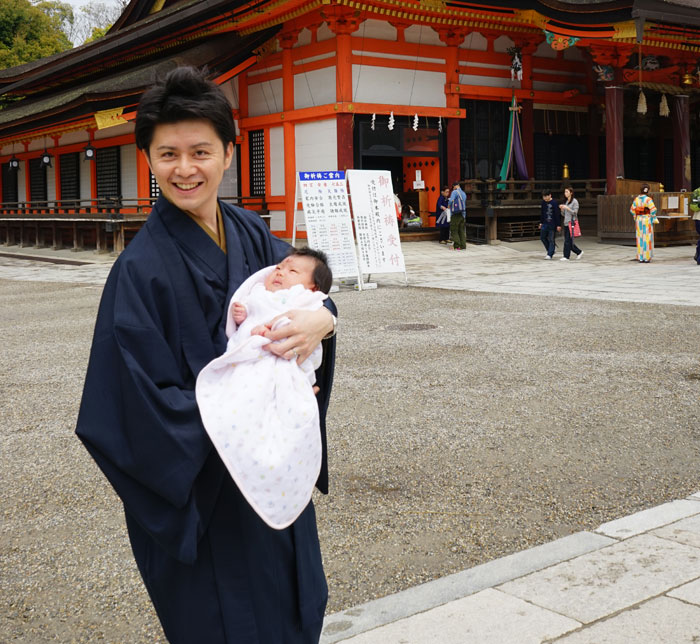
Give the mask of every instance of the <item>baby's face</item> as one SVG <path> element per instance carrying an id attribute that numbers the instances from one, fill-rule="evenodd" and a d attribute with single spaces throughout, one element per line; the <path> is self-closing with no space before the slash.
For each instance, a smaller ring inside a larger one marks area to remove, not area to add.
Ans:
<path id="1" fill-rule="evenodd" d="M 290 288 L 295 285 L 300 284 L 309 289 L 316 290 L 313 278 L 313 273 L 315 266 L 315 260 L 307 256 L 292 255 L 286 258 L 281 262 L 277 266 L 265 279 L 265 288 L 269 291 L 276 291 Z"/>

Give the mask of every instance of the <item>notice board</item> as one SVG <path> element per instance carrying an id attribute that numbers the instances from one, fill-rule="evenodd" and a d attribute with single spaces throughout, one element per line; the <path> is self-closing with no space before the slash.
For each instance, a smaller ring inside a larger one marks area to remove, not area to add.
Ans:
<path id="1" fill-rule="evenodd" d="M 401 247 L 391 174 L 385 170 L 347 170 L 349 189 L 352 201 L 352 208 L 359 251 L 361 272 L 367 274 L 380 273 L 405 272 L 405 263 Z"/>
<path id="2" fill-rule="evenodd" d="M 345 173 L 344 171 L 308 171 L 298 173 L 297 189 L 302 203 L 309 247 L 321 250 L 327 254 L 329 262 L 334 278 L 357 277 L 359 282 L 359 275 Z M 294 234 L 297 225 L 295 211 Z M 299 201 L 297 196 L 295 204 Z"/>

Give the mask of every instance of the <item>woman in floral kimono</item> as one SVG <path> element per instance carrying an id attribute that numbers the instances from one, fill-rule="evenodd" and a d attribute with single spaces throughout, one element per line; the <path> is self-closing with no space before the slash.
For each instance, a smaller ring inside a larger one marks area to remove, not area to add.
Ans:
<path id="1" fill-rule="evenodd" d="M 630 212 L 635 218 L 637 253 L 637 259 L 641 262 L 650 262 L 653 255 L 654 238 L 653 237 L 653 224 L 658 223 L 656 215 L 657 209 L 651 197 L 648 195 L 650 188 L 648 184 L 643 184 L 641 193 L 634 200 L 630 208 Z"/>

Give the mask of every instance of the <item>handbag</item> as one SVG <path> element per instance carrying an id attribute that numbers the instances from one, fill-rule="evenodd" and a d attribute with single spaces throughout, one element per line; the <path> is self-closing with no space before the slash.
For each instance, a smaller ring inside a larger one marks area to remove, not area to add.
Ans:
<path id="1" fill-rule="evenodd" d="M 451 211 L 448 207 L 442 211 L 442 212 L 438 218 L 436 223 L 449 223 L 451 219 Z"/>
<path id="2" fill-rule="evenodd" d="M 581 236 L 581 232 L 579 223 L 578 219 L 573 221 L 573 225 L 572 227 L 572 222 L 569 223 L 569 228 L 570 236 L 573 237 L 579 237 Z"/>

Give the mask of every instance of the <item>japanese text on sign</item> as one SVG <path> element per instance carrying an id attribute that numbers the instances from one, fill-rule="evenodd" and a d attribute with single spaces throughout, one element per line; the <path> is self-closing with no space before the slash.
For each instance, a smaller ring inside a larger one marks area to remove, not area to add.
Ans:
<path id="1" fill-rule="evenodd" d="M 348 170 L 348 178 L 350 193 L 352 197 L 353 213 L 360 256 L 361 273 L 378 273 L 405 272 L 405 264 L 400 242 L 391 175 L 389 171 L 375 170 Z"/>
<path id="2" fill-rule="evenodd" d="M 327 255 L 334 278 L 357 276 L 358 268 L 344 171 L 321 171 L 319 172 L 298 172 L 300 193 L 304 214 L 309 246 L 324 251 Z"/>

